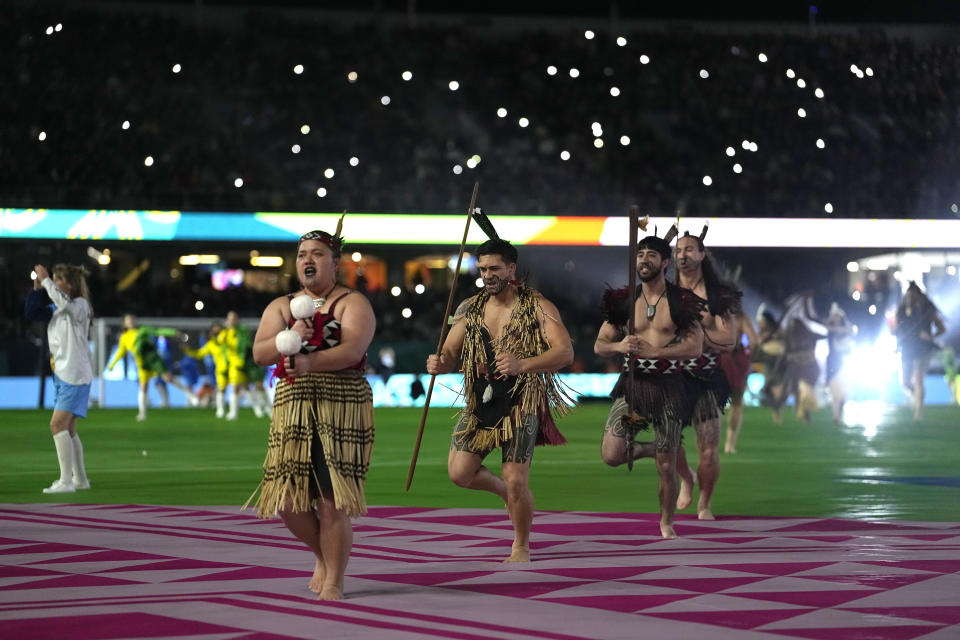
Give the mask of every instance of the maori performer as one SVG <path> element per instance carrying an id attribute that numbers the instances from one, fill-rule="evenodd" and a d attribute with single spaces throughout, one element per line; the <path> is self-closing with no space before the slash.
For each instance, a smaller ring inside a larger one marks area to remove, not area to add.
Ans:
<path id="1" fill-rule="evenodd" d="M 941 313 L 915 282 L 911 281 L 896 311 L 894 333 L 898 339 L 898 346 L 901 353 L 901 367 L 902 383 L 914 405 L 914 420 L 921 420 L 923 416 L 924 390 L 924 380 L 931 356 L 940 349 L 935 342 L 935 338 L 945 333 L 945 324 Z"/>
<path id="2" fill-rule="evenodd" d="M 498 237 L 487 216 L 477 207 L 472 216 L 490 238 L 476 249 L 477 262 L 484 285 L 483 291 L 459 304 L 439 354 L 431 354 L 426 360 L 426 371 L 432 375 L 454 372 L 462 359 L 466 405 L 454 428 L 448 460 L 448 476 L 457 486 L 494 493 L 504 501 L 516 534 L 507 562 L 526 562 L 530 560 L 529 539 L 535 502 L 528 483 L 534 445 L 558 445 L 567 442 L 556 426 L 551 411 L 564 416 L 572 403 L 554 373 L 573 362 L 573 350 L 569 334 L 555 305 L 533 289 L 515 280 L 518 255 L 511 243 Z M 483 465 L 484 458 L 499 446 L 502 459 L 502 479 Z"/>
<path id="3" fill-rule="evenodd" d="M 698 519 L 713 520 L 711 500 L 720 473 L 719 448 L 722 416 L 732 394 L 726 375 L 718 365 L 721 354 L 733 351 L 739 340 L 736 318 L 742 313 L 741 302 L 742 293 L 718 275 L 703 242 L 709 227 L 705 224 L 699 236 L 691 236 L 688 231 L 678 239 L 676 247 L 677 269 L 677 284 L 692 291 L 707 304 L 699 317 L 704 333 L 703 356 L 710 361 L 704 366 L 688 372 L 695 403 L 692 418 L 698 453 L 698 466 L 695 481 L 683 447 L 678 451 L 678 469 L 681 479 L 681 486 L 676 508 L 683 510 L 691 504 L 694 483 L 699 483 L 700 487 L 697 509 Z"/>
<path id="4" fill-rule="evenodd" d="M 816 342 L 828 336 L 828 329 L 814 312 L 812 293 L 799 293 L 791 296 L 785 304 L 785 310 L 780 322 L 780 330 L 784 342 L 782 391 L 775 400 L 774 409 L 776 415 L 789 396 L 794 395 L 796 403 L 796 414 L 799 419 L 808 423 L 812 420 L 812 412 L 818 408 L 815 388 L 820 375 L 820 368 L 815 356 Z"/>
<path id="5" fill-rule="evenodd" d="M 749 375 L 752 369 L 752 354 L 759 344 L 759 335 L 749 316 L 742 311 L 733 317 L 732 322 L 734 329 L 735 344 L 731 351 L 721 353 L 719 365 L 726 377 L 731 392 L 730 409 L 727 418 L 726 438 L 724 452 L 728 454 L 735 454 L 738 437 L 742 426 L 743 414 L 743 401 Z"/>
<path id="6" fill-rule="evenodd" d="M 281 517 L 287 528 L 313 552 L 317 560 L 309 586 L 323 600 L 342 599 L 344 575 L 353 539 L 350 517 L 366 514 L 364 487 L 374 439 L 374 417 L 371 388 L 363 375 L 368 347 L 373 337 L 376 323 L 371 305 L 363 295 L 340 285 L 336 279 L 343 241 L 340 235 L 342 217 L 334 234 L 318 230 L 305 233 L 298 242 L 296 269 L 302 288 L 295 300 L 293 294 L 276 298 L 265 309 L 253 344 L 253 358 L 261 366 L 277 363 L 277 383 L 262 482 L 247 504 L 259 493 L 257 504 L 259 518 Z M 298 355 L 283 356 L 291 351 L 277 339 L 278 334 L 289 336 L 288 330 L 299 335 L 302 346 Z M 297 313 L 291 312 L 291 301 L 298 303 L 312 299 L 313 315 L 297 306 Z"/>
<path id="7" fill-rule="evenodd" d="M 846 314 L 837 302 L 832 302 L 826 325 L 828 332 L 828 343 L 829 349 L 826 361 L 826 381 L 831 393 L 832 414 L 834 423 L 838 425 L 842 423 L 847 393 L 847 386 L 846 373 L 844 369 L 844 361 L 853 349 L 853 337 L 857 332 L 857 327 L 848 320 Z"/>
<path id="8" fill-rule="evenodd" d="M 601 457 L 609 466 L 632 465 L 632 460 L 648 456 L 655 457 L 659 480 L 660 528 L 663 538 L 677 538 L 673 525 L 678 490 L 677 459 L 683 425 L 689 420 L 693 407 L 682 368 L 683 361 L 697 358 L 701 352 L 704 334 L 698 319 L 703 304 L 692 292 L 667 282 L 664 275 L 671 258 L 669 240 L 677 234 L 674 227 L 664 239 L 651 234 L 638 242 L 635 270 L 642 283 L 633 293 L 629 287 L 605 291 L 603 299 L 604 319 L 594 345 L 595 354 L 605 357 L 624 357 L 624 370 L 611 393 L 613 403 L 605 425 L 601 447 Z M 634 442 L 637 431 L 653 426 L 656 442 L 646 443 Z M 635 317 L 633 332 L 628 331 L 632 305 Z"/>

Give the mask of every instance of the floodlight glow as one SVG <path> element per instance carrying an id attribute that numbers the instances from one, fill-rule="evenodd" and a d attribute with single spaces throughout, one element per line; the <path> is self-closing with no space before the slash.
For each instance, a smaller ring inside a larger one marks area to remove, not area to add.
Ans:
<path id="1" fill-rule="evenodd" d="M 860 79 L 863 79 L 864 77 L 864 72 L 858 69 L 855 75 Z"/>
<path id="2" fill-rule="evenodd" d="M 408 319 L 412 316 L 412 310 L 408 307 L 404 307 L 401 312 L 402 317 Z"/>
<path id="3" fill-rule="evenodd" d="M 353 262 L 360 262 L 362 259 L 362 254 L 359 252 L 354 252 L 351 254 L 351 258 Z"/>
<path id="4" fill-rule="evenodd" d="M 479 164 L 482 160 L 481 156 L 478 155 L 480 154 L 475 154 L 470 158 L 477 164 Z"/>
<path id="5" fill-rule="evenodd" d="M 497 111 L 497 116 L 501 118 L 505 118 L 508 114 L 508 112 L 506 108 L 500 107 Z"/>
<path id="6" fill-rule="evenodd" d="M 866 67 L 866 70 L 865 68 L 864 73 L 868 76 L 872 77 L 874 74 L 874 73 L 871 67 Z"/>
<path id="7" fill-rule="evenodd" d="M 391 100 L 391 98 L 387 95 L 385 95 L 381 97 L 380 101 L 382 105 L 386 106 L 390 104 Z"/>
<path id="8" fill-rule="evenodd" d="M 650 61 L 650 57 L 645 54 L 644 54 L 639 57 L 639 62 L 644 65 L 647 65 Z"/>
<path id="9" fill-rule="evenodd" d="M 732 168 L 734 173 L 738 174 L 742 173 L 742 167 L 739 163 L 735 163 Z"/>
<path id="10" fill-rule="evenodd" d="M 298 154 L 301 150 L 301 148 L 299 144 L 295 144 L 291 146 L 291 152 L 295 154 Z"/>
<path id="11" fill-rule="evenodd" d="M 594 140 L 594 144 L 595 148 L 602 148 L 604 145 L 602 138 L 597 138 Z"/>
<path id="12" fill-rule="evenodd" d="M 391 287 L 390 292 L 392 296 L 397 297 L 401 294 L 401 289 L 400 287 L 395 285 L 396 286 Z"/>
<path id="13" fill-rule="evenodd" d="M 625 135 L 624 135 L 620 137 L 620 141 L 621 145 L 626 146 L 630 144 L 631 140 L 629 136 Z"/>
<path id="14" fill-rule="evenodd" d="M 751 149 L 750 148 L 750 141 L 744 139 L 741 144 L 742 149 L 747 150 Z"/>
<path id="15" fill-rule="evenodd" d="M 483 279 L 478 277 L 475 281 L 475 283 L 476 287 L 481 288 L 484 286 Z"/>
<path id="16" fill-rule="evenodd" d="M 327 189 L 324 187 L 319 187 L 316 192 L 317 196 L 321 198 L 325 197 L 327 194 Z"/>
<path id="17" fill-rule="evenodd" d="M 281 256 L 254 256 L 250 258 L 250 266 L 259 267 L 271 267 L 275 268 L 283 266 L 284 261 Z"/>
<path id="18" fill-rule="evenodd" d="M 297 75 L 301 75 L 304 71 L 304 67 L 302 64 L 298 64 L 293 67 L 293 72 Z"/>
<path id="19" fill-rule="evenodd" d="M 423 294 L 425 291 L 425 287 L 422 283 L 418 283 L 414 288 L 415 293 L 418 294 Z"/>
<path id="20" fill-rule="evenodd" d="M 568 150 L 565 150 L 561 151 L 560 156 L 561 160 L 566 161 L 570 159 L 571 155 Z"/>
<path id="21" fill-rule="evenodd" d="M 111 260 L 111 256 L 105 253 L 100 255 L 97 259 L 98 264 L 105 266 L 110 264 Z"/>
<path id="22" fill-rule="evenodd" d="M 859 70 L 858 66 L 855 64 L 851 64 L 849 68 L 851 72 L 851 73 L 856 74 Z"/>
<path id="23" fill-rule="evenodd" d="M 620 95 L 620 91 L 618 87 L 614 86 L 615 87 L 611 87 L 609 91 L 611 96 L 616 97 Z"/>
<path id="24" fill-rule="evenodd" d="M 183 255 L 179 257 L 179 264 L 183 266 L 192 266 L 200 264 L 218 264 L 220 261 L 220 256 L 215 254 L 190 254 L 188 255 Z"/>
<path id="25" fill-rule="evenodd" d="M 793 79 L 796 75 L 793 69 L 789 67 L 786 71 L 786 76 L 789 78 Z"/>
<path id="26" fill-rule="evenodd" d="M 587 40 L 591 40 L 595 38 L 595 33 L 591 30 L 587 30 L 584 32 L 584 36 Z"/>
<path id="27" fill-rule="evenodd" d="M 832 203 L 828 202 L 824 204 L 824 209 L 826 213 L 832 213 L 834 210 Z"/>
<path id="28" fill-rule="evenodd" d="M 848 272 L 854 273 L 859 271 L 859 263 L 856 261 L 849 261 L 846 266 Z"/>
<path id="29" fill-rule="evenodd" d="M 860 301 L 862 296 L 860 291 L 858 290 L 854 290 L 851 295 L 852 299 L 855 301 Z"/>
<path id="30" fill-rule="evenodd" d="M 711 176 L 707 175 L 705 175 L 702 180 L 702 181 L 705 186 L 709 186 L 712 185 L 712 180 Z"/>
<path id="31" fill-rule="evenodd" d="M 525 117 L 521 117 L 518 121 L 518 125 L 522 128 L 526 128 L 529 124 L 529 120 Z"/>
<path id="32" fill-rule="evenodd" d="M 946 274 L 952 276 L 956 275 L 957 274 L 957 270 L 956 266 L 952 265 L 948 265 L 945 270 Z"/>
<path id="33" fill-rule="evenodd" d="M 348 82 L 352 84 L 356 82 L 358 78 L 358 74 L 354 71 L 350 71 L 347 75 Z"/>
<path id="34" fill-rule="evenodd" d="M 569 76 L 572 78 L 577 78 L 580 74 L 579 70 L 578 69 L 574 67 L 575 68 L 570 68 L 569 72 Z"/>
<path id="35" fill-rule="evenodd" d="M 455 175 L 461 175 L 463 171 L 463 167 L 458 164 L 454 165 L 454 166 L 452 170 Z"/>
<path id="36" fill-rule="evenodd" d="M 798 117 L 802 118 L 806 118 L 806 113 L 805 109 L 801 108 L 800 107 L 797 111 L 797 113 Z"/>
<path id="37" fill-rule="evenodd" d="M 332 179 L 335 175 L 335 171 L 331 168 L 328 168 L 324 170 L 324 177 L 328 179 Z"/>
<path id="38" fill-rule="evenodd" d="M 181 70 L 182 66 L 178 63 L 177 63 L 173 65 L 172 70 L 173 74 L 178 74 Z"/>
<path id="39" fill-rule="evenodd" d="M 709 72 L 705 69 L 700 69 L 699 74 L 700 78 L 705 79 L 709 78 Z"/>
<path id="40" fill-rule="evenodd" d="M 54 31 L 53 26 L 48 26 L 45 31 L 45 34 L 49 36 L 50 34 L 51 36 Z"/>
<path id="41" fill-rule="evenodd" d="M 796 83 L 799 88 L 805 88 L 806 84 L 803 78 L 798 78 Z"/>
<path id="42" fill-rule="evenodd" d="M 237 189 L 238 188 L 242 187 L 244 183 L 243 178 L 239 177 L 234 180 L 234 185 Z"/>
<path id="43" fill-rule="evenodd" d="M 310 133 L 311 129 L 309 125 L 307 124 L 303 124 L 300 129 L 301 134 L 306 135 Z"/>
<path id="44" fill-rule="evenodd" d="M 359 162 L 359 159 L 355 156 L 354 156 L 349 159 L 349 164 L 354 167 L 358 166 Z"/>
<path id="45" fill-rule="evenodd" d="M 752 152 L 757 152 L 758 150 L 758 146 L 756 142 L 750 142 L 749 146 L 749 150 Z"/>
<path id="46" fill-rule="evenodd" d="M 732 146 L 728 146 L 725 151 L 726 155 L 732 158 L 735 154 L 735 150 Z"/>
<path id="47" fill-rule="evenodd" d="M 204 305 L 203 301 L 199 300 L 197 300 L 194 305 L 196 310 L 199 311 L 203 310 L 205 305 Z"/>
<path id="48" fill-rule="evenodd" d="M 465 164 L 466 164 L 467 168 L 472 169 L 476 167 L 477 165 L 476 161 L 473 160 L 473 158 L 471 158 L 467 160 Z"/>
<path id="49" fill-rule="evenodd" d="M 765 53 L 762 52 L 758 54 L 758 60 L 762 63 L 763 63 L 767 62 L 768 58 Z"/>
<path id="50" fill-rule="evenodd" d="M 130 127 L 130 122 L 127 120 L 126 120 L 122 123 L 121 128 L 124 130 L 128 130 Z"/>
<path id="51" fill-rule="evenodd" d="M 957 203 L 953 203 L 950 208 L 952 212 L 956 214 L 956 213 L 960 212 L 960 207 Z"/>
<path id="52" fill-rule="evenodd" d="M 45 141 L 47 137 L 47 135 L 44 131 L 40 131 L 38 135 L 38 140 L 41 141 Z"/>
<path id="53" fill-rule="evenodd" d="M 408 71 L 410 70 L 406 70 L 402 72 L 401 76 L 404 81 L 408 81 L 412 80 L 413 76 L 412 72 Z"/>
<path id="54" fill-rule="evenodd" d="M 877 309 L 876 305 L 875 304 L 871 304 L 868 308 L 868 313 L 871 315 L 876 315 Z"/>
<path id="55" fill-rule="evenodd" d="M 154 163 L 154 158 L 151 156 L 147 156 L 144 160 L 144 165 L 148 167 L 152 166 Z"/>
<path id="56" fill-rule="evenodd" d="M 459 82 L 455 80 L 453 80 L 448 83 L 448 88 L 452 91 L 457 91 L 459 88 Z"/>
<path id="57" fill-rule="evenodd" d="M 816 141 L 816 146 L 820 149 L 826 148 L 825 147 L 825 142 L 822 138 L 818 138 Z"/>
<path id="58" fill-rule="evenodd" d="M 627 45 L 627 40 L 624 36 L 621 36 L 617 37 L 616 42 L 618 46 L 622 47 Z"/>
<path id="59" fill-rule="evenodd" d="M 818 88 L 815 89 L 814 93 L 817 98 L 820 99 L 824 98 L 824 93 L 822 89 L 818 87 Z"/>
<path id="60" fill-rule="evenodd" d="M 553 65 L 549 65 L 547 68 L 547 74 L 551 76 L 557 75 L 558 71 L 557 67 Z"/>

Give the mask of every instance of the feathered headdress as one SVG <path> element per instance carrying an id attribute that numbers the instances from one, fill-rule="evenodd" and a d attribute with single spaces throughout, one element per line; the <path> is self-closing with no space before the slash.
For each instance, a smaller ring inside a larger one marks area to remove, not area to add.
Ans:
<path id="1" fill-rule="evenodd" d="M 499 240 L 500 238 L 488 216 L 483 211 L 481 207 L 478 206 L 473 209 L 472 218 L 490 240 Z"/>
<path id="2" fill-rule="evenodd" d="M 298 241 L 298 245 L 306 240 L 316 240 L 321 242 L 329 247 L 333 251 L 335 255 L 339 255 L 343 244 L 343 239 L 341 234 L 345 213 L 339 219 L 334 234 L 321 230 L 313 230 L 306 233 L 301 236 Z"/>

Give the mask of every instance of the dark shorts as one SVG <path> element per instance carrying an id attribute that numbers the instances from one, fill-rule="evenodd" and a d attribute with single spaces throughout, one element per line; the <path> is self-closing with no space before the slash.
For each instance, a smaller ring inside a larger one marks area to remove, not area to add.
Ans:
<path id="1" fill-rule="evenodd" d="M 532 459 L 534 448 L 536 444 L 539 430 L 539 417 L 532 413 L 524 418 L 521 425 L 515 428 L 512 437 L 501 444 L 502 462 L 525 463 Z M 480 448 L 472 447 L 470 443 L 472 439 L 472 432 L 467 430 L 466 419 L 466 414 L 459 419 L 452 436 L 451 448 L 457 451 L 465 451 L 478 455 L 482 460 L 492 452 L 495 446 Z"/>
<path id="2" fill-rule="evenodd" d="M 310 481 L 310 497 L 315 500 L 321 491 L 325 494 L 331 494 L 333 490 L 332 481 L 325 456 L 322 443 L 316 426 L 314 426 L 311 442 L 311 465 L 313 469 L 313 473 Z"/>

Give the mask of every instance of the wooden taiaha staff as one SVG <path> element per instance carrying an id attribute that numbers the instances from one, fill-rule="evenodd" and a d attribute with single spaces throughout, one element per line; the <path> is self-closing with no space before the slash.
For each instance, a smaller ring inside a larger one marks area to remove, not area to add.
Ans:
<path id="1" fill-rule="evenodd" d="M 469 206 L 467 212 L 466 221 L 450 291 L 443 318 L 436 354 L 440 357 L 445 339 L 450 326 L 450 316 L 456 292 L 456 286 L 467 241 L 468 234 L 478 195 L 479 182 L 475 182 Z M 436 376 L 434 373 L 430 379 L 423 410 L 414 447 L 405 485 L 405 491 L 409 491 L 417 461 Z"/>
<path id="2" fill-rule="evenodd" d="M 630 304 L 627 330 L 628 336 L 633 335 L 635 331 L 636 307 L 636 291 L 638 243 L 639 208 L 636 204 L 629 208 L 629 258 L 628 287 Z M 634 390 L 635 384 L 634 377 L 636 365 L 633 353 L 628 353 L 628 384 L 627 388 L 628 402 L 628 419 L 633 421 L 639 418 L 635 415 L 634 402 Z M 632 436 L 627 442 L 627 464 L 628 470 L 632 470 L 633 464 L 632 448 L 633 444 Z"/>

